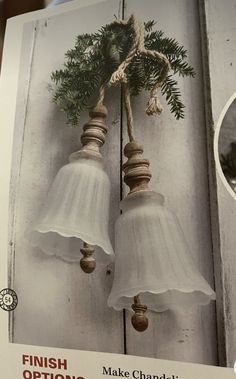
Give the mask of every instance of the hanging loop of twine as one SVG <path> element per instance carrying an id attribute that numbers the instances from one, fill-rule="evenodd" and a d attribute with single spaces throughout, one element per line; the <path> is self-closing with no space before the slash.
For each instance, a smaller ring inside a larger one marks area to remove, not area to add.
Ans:
<path id="1" fill-rule="evenodd" d="M 156 82 L 150 92 L 150 97 L 146 108 L 146 112 L 148 115 L 159 114 L 162 112 L 163 108 L 158 98 L 158 94 L 162 85 L 168 74 L 170 67 L 170 63 L 165 55 L 157 51 L 153 50 L 149 50 L 145 48 L 145 33 L 144 24 L 138 21 L 133 14 L 132 14 L 127 21 L 121 20 L 115 20 L 113 24 L 127 25 L 131 25 L 134 32 L 134 42 L 126 58 L 120 65 L 117 70 L 113 73 L 110 80 L 109 85 L 115 85 L 119 83 L 127 83 L 127 76 L 125 72 L 126 69 L 131 62 L 135 55 L 138 53 L 153 57 L 161 62 L 163 66 L 161 70 L 160 74 Z"/>
<path id="2" fill-rule="evenodd" d="M 146 56 L 150 56 L 158 60 L 162 63 L 162 68 L 160 72 L 159 76 L 156 82 L 150 92 L 150 96 L 146 109 L 146 113 L 149 115 L 160 114 L 163 110 L 163 108 L 159 100 L 158 95 L 162 85 L 166 78 L 171 67 L 169 61 L 165 55 L 155 50 L 149 50 L 145 48 L 145 33 L 144 24 L 140 22 L 139 33 L 139 45 L 138 49 L 140 53 L 146 55 Z"/>
<path id="3" fill-rule="evenodd" d="M 127 119 L 127 126 L 129 138 L 130 141 L 135 140 L 134 133 L 133 115 L 131 105 L 130 90 L 127 76 L 125 71 L 137 53 L 147 55 L 159 60 L 163 66 L 156 82 L 150 92 L 150 97 L 146 109 L 146 113 L 149 115 L 159 114 L 162 112 L 163 108 L 159 100 L 158 96 L 160 89 L 168 74 L 170 67 L 170 63 L 165 55 L 155 50 L 149 50 L 145 48 L 145 31 L 144 24 L 138 21 L 132 13 L 128 20 L 115 20 L 112 24 L 123 25 L 125 26 L 130 25 L 134 32 L 134 39 L 133 44 L 125 60 L 121 63 L 116 71 L 112 75 L 109 82 L 109 86 L 114 86 L 121 82 L 124 93 L 124 100 Z M 97 105 L 102 105 L 104 100 L 105 92 L 104 84 L 100 86 L 99 95 Z"/>
<path id="4" fill-rule="evenodd" d="M 130 90 L 128 85 L 126 84 L 128 83 L 123 83 L 122 86 L 124 93 L 124 101 L 126 113 L 127 123 L 127 129 L 130 143 L 131 142 L 135 140 L 134 131 L 134 127 L 133 114 L 131 106 Z"/>
<path id="5" fill-rule="evenodd" d="M 109 86 L 113 86 L 118 84 L 119 82 L 122 83 L 127 83 L 127 77 L 125 71 L 129 64 L 132 60 L 136 53 L 138 46 L 138 42 L 136 38 L 135 38 L 134 42 L 125 60 L 121 63 L 119 67 L 112 75 L 109 82 Z M 139 24 L 135 18 L 132 14 L 129 19 L 127 21 L 123 20 L 115 20 L 112 24 L 124 25 L 128 25 L 128 24 L 132 25 L 132 26 L 136 36 L 137 35 L 139 30 Z M 97 105 L 99 105 L 103 104 L 104 99 L 105 95 L 105 88 L 102 84 L 99 90 L 99 95 L 97 103 Z M 132 119 L 132 115 L 129 115 L 129 119 Z M 128 99 L 126 103 L 130 102 Z"/>
<path id="6" fill-rule="evenodd" d="M 112 75 L 108 85 L 112 86 L 116 85 L 121 82 L 124 93 L 124 100 L 127 118 L 127 125 L 128 133 L 130 141 L 135 140 L 134 133 L 133 116 L 132 112 L 129 86 L 127 76 L 125 71 L 128 66 L 137 53 L 138 53 L 150 56 L 161 61 L 163 67 L 160 72 L 159 76 L 156 82 L 150 92 L 150 97 L 146 109 L 146 113 L 149 115 L 159 114 L 162 112 L 163 108 L 159 100 L 158 95 L 161 87 L 168 74 L 170 68 L 170 64 L 166 56 L 158 51 L 151 50 L 145 49 L 145 31 L 144 24 L 138 21 L 133 14 L 132 14 L 128 20 L 115 20 L 113 24 L 123 25 L 125 26 L 130 25 L 134 32 L 134 41 L 132 46 L 125 60 L 121 63 L 116 71 Z"/>
<path id="7" fill-rule="evenodd" d="M 125 72 L 126 69 L 131 62 L 137 52 L 139 44 L 139 37 L 138 39 L 140 27 L 139 23 L 132 13 L 128 20 L 116 20 L 112 23 L 114 24 L 127 26 L 128 24 L 132 27 L 135 36 L 133 44 L 125 60 L 120 64 L 118 68 L 112 75 L 109 84 L 110 86 L 115 85 L 116 85 L 120 82 L 123 83 L 127 83 L 127 76 Z"/>
<path id="8" fill-rule="evenodd" d="M 112 75 L 109 82 L 109 86 L 114 86 L 121 82 L 122 85 L 127 122 L 127 129 L 130 142 L 135 140 L 134 131 L 133 113 L 132 112 L 130 93 L 127 76 L 125 72 L 126 69 L 131 62 L 137 52 L 139 44 L 139 40 L 137 37 L 139 34 L 140 27 L 139 23 L 135 17 L 132 14 L 129 19 L 125 21 L 126 20 L 115 20 L 113 24 L 123 25 L 125 26 L 129 25 L 133 28 L 135 37 L 133 44 L 125 60 L 121 63 L 116 71 Z"/>

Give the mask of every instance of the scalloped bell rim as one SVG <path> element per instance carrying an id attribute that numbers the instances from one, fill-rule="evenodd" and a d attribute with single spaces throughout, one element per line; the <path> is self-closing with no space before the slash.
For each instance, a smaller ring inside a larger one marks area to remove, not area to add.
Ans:
<path id="1" fill-rule="evenodd" d="M 42 249 L 39 239 L 37 244 L 35 236 L 36 234 L 41 240 L 42 236 L 39 234 L 55 233 L 62 237 L 69 238 L 78 238 L 81 242 L 81 248 L 82 246 L 82 241 L 89 244 L 95 246 L 95 254 L 96 252 L 96 248 L 98 248 L 106 255 L 105 260 L 109 263 L 113 262 L 115 258 L 115 255 L 112 247 L 110 243 L 106 246 L 101 241 L 94 239 L 90 236 L 85 234 L 76 232 L 71 230 L 66 230 L 65 228 L 57 227 L 57 226 L 45 228 L 45 225 L 44 228 L 37 227 L 36 229 L 31 229 L 25 233 L 26 238 L 28 239 L 31 245 L 35 247 L 40 249 L 45 254 L 49 256 L 54 256 L 61 259 L 66 262 L 73 263 L 78 263 L 82 257 L 78 248 L 78 258 L 70 256 L 65 254 L 65 255 L 58 254 L 58 249 L 51 247 L 50 251 L 47 249 Z M 100 253 L 96 255 L 96 261 L 98 257 L 101 260 L 104 260 L 104 255 L 102 258 Z"/>
<path id="2" fill-rule="evenodd" d="M 209 304 L 211 300 L 216 300 L 216 295 L 213 290 L 209 291 L 206 290 L 184 289 L 174 287 L 155 289 L 157 290 L 151 290 L 149 285 L 145 287 L 141 286 L 140 287 L 132 288 L 121 294 L 119 293 L 112 293 L 112 300 L 108 299 L 108 306 L 113 308 L 118 311 L 125 309 L 131 309 L 131 305 L 133 304 L 133 298 L 137 295 L 141 295 L 141 303 L 147 306 L 149 310 L 157 312 L 163 312 L 167 310 L 181 309 L 182 310 L 187 307 L 188 308 L 199 305 L 205 305 Z M 164 305 L 158 304 L 157 294 L 163 297 L 171 294 L 177 296 L 176 302 L 173 302 L 173 297 L 170 303 L 166 302 L 165 301 Z M 186 294 L 191 294 L 192 301 L 186 301 Z M 185 301 L 180 302 L 178 296 L 184 294 Z M 201 300 L 196 303 L 196 297 L 197 293 L 201 295 Z"/>

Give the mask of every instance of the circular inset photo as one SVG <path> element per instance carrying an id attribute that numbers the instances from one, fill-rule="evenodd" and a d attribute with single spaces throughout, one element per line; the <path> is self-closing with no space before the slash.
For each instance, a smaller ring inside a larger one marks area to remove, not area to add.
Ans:
<path id="1" fill-rule="evenodd" d="M 214 148 L 215 154 L 216 165 L 218 169 L 221 178 L 227 189 L 232 196 L 236 198 L 236 91 L 228 101 L 225 106 L 221 114 L 216 128 Z"/>

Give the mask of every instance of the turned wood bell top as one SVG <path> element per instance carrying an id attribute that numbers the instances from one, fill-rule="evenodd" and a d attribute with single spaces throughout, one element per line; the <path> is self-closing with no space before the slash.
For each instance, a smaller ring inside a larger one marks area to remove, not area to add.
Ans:
<path id="1" fill-rule="evenodd" d="M 89 112 L 90 120 L 84 124 L 83 128 L 83 132 L 81 136 L 82 148 L 79 153 L 92 157 L 95 157 L 101 160 L 102 156 L 100 150 L 105 141 L 105 139 L 108 129 L 106 122 L 107 112 L 107 108 L 103 104 L 99 103 Z"/>
<path id="2" fill-rule="evenodd" d="M 151 178 L 151 173 L 149 169 L 149 163 L 148 159 L 147 159 L 142 156 L 143 152 L 143 148 L 141 144 L 134 140 L 126 144 L 124 150 L 124 154 L 128 159 L 123 165 L 123 170 L 125 174 L 124 179 L 125 183 L 130 187 L 130 194 L 136 192 L 143 190 L 148 190 L 148 184 Z"/>

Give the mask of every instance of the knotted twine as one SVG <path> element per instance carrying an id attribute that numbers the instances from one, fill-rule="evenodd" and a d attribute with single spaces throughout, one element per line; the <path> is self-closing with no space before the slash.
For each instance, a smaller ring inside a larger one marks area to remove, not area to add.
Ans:
<path id="1" fill-rule="evenodd" d="M 147 55 L 159 60 L 162 64 L 162 68 L 156 82 L 150 92 L 149 100 L 147 104 L 146 111 L 147 115 L 159 114 L 164 110 L 159 100 L 158 95 L 160 89 L 168 74 L 170 67 L 170 63 L 165 55 L 155 50 L 149 50 L 145 48 L 145 33 L 144 24 L 136 19 L 136 17 L 132 14 L 128 20 L 115 20 L 112 24 L 123 25 L 125 26 L 130 25 L 134 32 L 134 42 L 125 60 L 121 63 L 116 71 L 112 75 L 109 82 L 109 86 L 114 86 L 121 82 L 124 93 L 124 100 L 127 119 L 127 125 L 129 138 L 130 142 L 134 140 L 134 132 L 132 108 L 131 109 L 130 91 L 128 83 L 128 79 L 125 71 L 128 66 L 137 53 Z M 102 103 L 104 99 L 104 86 L 100 86 L 99 97 L 98 103 Z"/>
<path id="2" fill-rule="evenodd" d="M 131 25 L 134 32 L 134 42 L 126 58 L 120 65 L 116 71 L 112 75 L 109 84 L 111 85 L 115 85 L 119 82 L 126 83 L 128 82 L 126 73 L 125 72 L 126 69 L 131 62 L 134 57 L 138 52 L 141 54 L 150 56 L 161 61 L 163 66 L 160 73 L 158 78 L 150 93 L 150 97 L 147 105 L 146 112 L 148 115 L 159 114 L 161 113 L 163 109 L 158 98 L 158 93 L 163 83 L 167 76 L 168 72 L 170 68 L 170 63 L 165 55 L 157 51 L 153 50 L 149 50 L 145 48 L 145 33 L 144 24 L 138 21 L 133 14 L 132 14 L 127 21 L 121 20 L 115 20 L 113 24 L 126 25 Z"/>
<path id="3" fill-rule="evenodd" d="M 149 115 L 159 114 L 162 112 L 163 108 L 158 98 L 158 94 L 162 85 L 168 74 L 170 67 L 170 63 L 165 55 L 157 51 L 153 50 L 149 50 L 145 48 L 145 35 L 144 24 L 138 21 L 133 13 L 127 21 L 121 20 L 115 20 L 113 24 L 126 25 L 130 25 L 134 32 L 134 41 L 132 46 L 126 58 L 120 65 L 116 71 L 112 75 L 109 84 L 110 86 L 117 85 L 120 81 L 124 90 L 124 100 L 127 118 L 128 133 L 130 141 L 134 141 L 133 113 L 132 115 L 130 95 L 130 91 L 128 83 L 128 79 L 125 71 L 128 66 L 137 53 L 151 56 L 154 58 L 159 60 L 162 64 L 162 68 L 160 72 L 159 76 L 156 82 L 150 92 L 150 97 L 146 109 L 146 113 Z"/>

